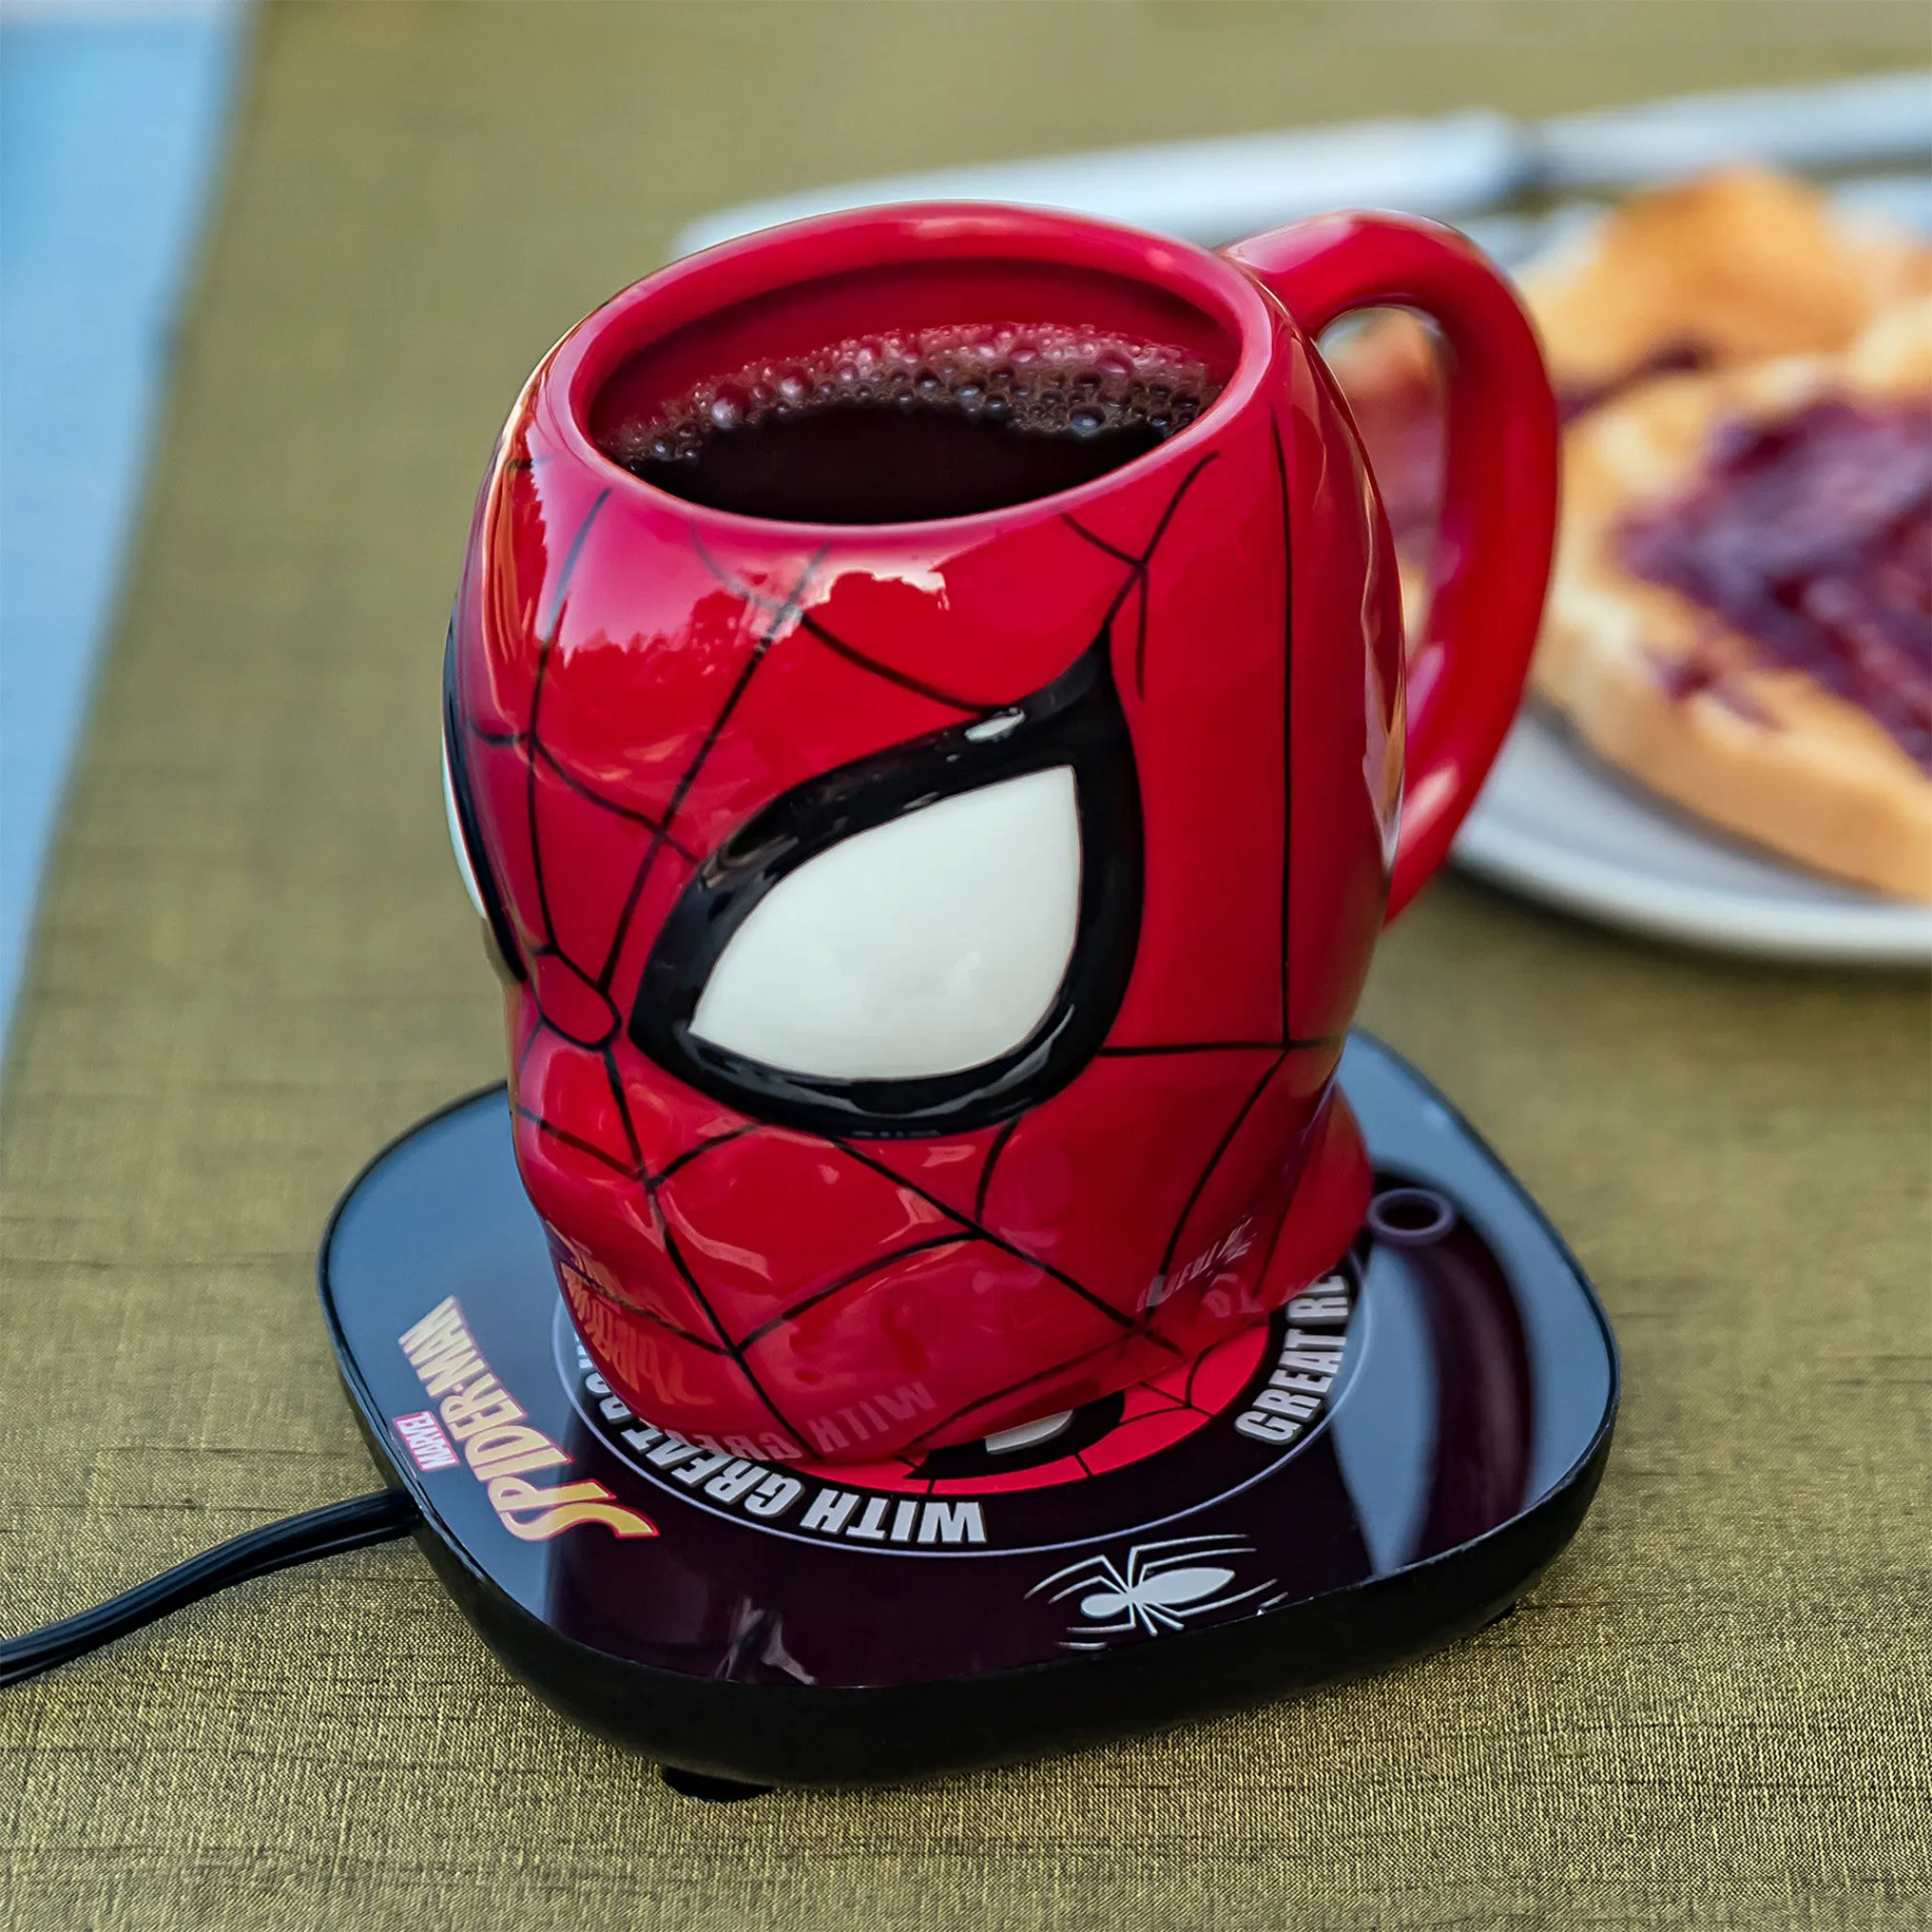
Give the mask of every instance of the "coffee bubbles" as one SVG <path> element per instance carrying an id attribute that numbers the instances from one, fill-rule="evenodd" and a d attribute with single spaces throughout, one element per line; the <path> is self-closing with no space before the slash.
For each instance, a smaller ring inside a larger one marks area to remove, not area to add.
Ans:
<path id="1" fill-rule="evenodd" d="M 806 357 L 765 362 L 704 383 L 655 407 L 647 419 L 617 424 L 604 438 L 605 453 L 628 468 L 693 461 L 712 436 L 837 407 L 943 411 L 1026 434 L 1094 439 L 1127 428 L 1144 428 L 1156 442 L 1184 429 L 1212 402 L 1222 385 L 1201 361 L 1174 347 L 1095 330 L 1042 325 L 894 332 L 844 340 Z"/>

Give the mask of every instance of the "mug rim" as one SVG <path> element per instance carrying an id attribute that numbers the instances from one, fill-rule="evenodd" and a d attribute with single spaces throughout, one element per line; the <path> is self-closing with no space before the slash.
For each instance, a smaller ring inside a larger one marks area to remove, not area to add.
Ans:
<path id="1" fill-rule="evenodd" d="M 580 321 L 559 342 L 538 374 L 533 410 L 548 436 L 617 487 L 699 525 L 731 534 L 821 545 L 858 540 L 879 543 L 958 533 L 988 534 L 1042 512 L 1054 515 L 1098 501 L 1121 487 L 1187 462 L 1254 400 L 1273 360 L 1276 305 L 1257 280 L 1226 257 L 1193 243 L 1089 216 L 995 202 L 887 203 L 834 213 L 753 232 L 683 258 L 631 284 Z M 776 518 L 713 508 L 662 490 L 607 455 L 587 430 L 592 401 L 624 362 L 669 335 L 740 304 L 845 272 L 948 259 L 1001 259 L 1089 269 L 1178 296 L 1227 333 L 1235 348 L 1235 363 L 1222 390 L 1196 420 L 1167 441 L 1084 483 L 965 515 L 864 523 Z"/>

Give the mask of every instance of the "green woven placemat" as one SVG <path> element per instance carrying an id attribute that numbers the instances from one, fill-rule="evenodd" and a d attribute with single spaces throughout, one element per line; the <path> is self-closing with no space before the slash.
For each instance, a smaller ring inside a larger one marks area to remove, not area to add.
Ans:
<path id="1" fill-rule="evenodd" d="M 1364 1015 L 1451 1092 L 1535 1190 L 1600 1283 L 1626 1350 L 1628 1394 L 1610 1477 L 1584 1533 L 1517 1616 L 1470 1643 L 1380 1680 L 1077 1757 L 910 1789 L 701 1806 L 552 1717 L 503 1678 L 407 1545 L 253 1584 L 0 1701 L 0 1922 L 24 1927 L 972 1927 L 1908 1926 L 1931 1915 L 1928 1007 L 1922 986 L 1702 960 L 1626 942 L 1446 881 L 1389 940 Z M 315 1309 L 312 1247 L 334 1195 L 375 1144 L 499 1065 L 497 1002 L 443 842 L 436 756 L 439 647 L 471 491 L 498 421 L 536 356 L 592 303 L 659 260 L 678 225 L 707 206 L 816 180 L 1058 147 L 1486 102 L 1528 113 L 1653 93 L 1924 61 L 1918 5 L 1144 5 L 285 6 L 263 17 L 224 213 L 186 339 L 140 553 L 68 820 L 5 1087 L 5 1299 L 0 1301 L 0 1629 L 65 1615 L 222 1536 L 371 1485 Z"/>

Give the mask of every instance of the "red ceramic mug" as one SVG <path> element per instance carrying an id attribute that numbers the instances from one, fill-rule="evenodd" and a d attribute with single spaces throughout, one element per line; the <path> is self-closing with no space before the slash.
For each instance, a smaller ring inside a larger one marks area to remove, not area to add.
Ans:
<path id="1" fill-rule="evenodd" d="M 753 236 L 679 262 L 622 293 L 568 335 L 526 385 L 495 453 L 474 518 L 447 652 L 445 753 L 458 852 L 506 972 L 516 1153 L 579 1330 L 600 1372 L 635 1411 L 706 1445 L 759 1460 L 906 1458 L 979 1437 L 1004 1441 L 1189 1358 L 1289 1298 L 1334 1262 L 1360 1225 L 1371 1177 L 1334 1072 L 1378 932 L 1440 864 L 1517 707 L 1549 566 L 1556 493 L 1555 413 L 1533 334 L 1505 284 L 1469 244 L 1429 224 L 1356 214 L 1303 223 L 1219 253 L 1075 217 L 984 206 L 916 206 L 845 213 Z M 1169 346 L 1218 374 L 1219 395 L 1188 428 L 1091 482 L 978 513 L 923 523 L 811 524 L 711 510 L 654 488 L 605 455 L 608 424 L 728 372 L 873 335 L 933 328 L 1082 330 Z M 1311 339 L 1349 309 L 1407 305 L 1438 322 L 1449 351 L 1446 510 L 1428 635 L 1406 659 L 1389 536 L 1356 435 Z"/>

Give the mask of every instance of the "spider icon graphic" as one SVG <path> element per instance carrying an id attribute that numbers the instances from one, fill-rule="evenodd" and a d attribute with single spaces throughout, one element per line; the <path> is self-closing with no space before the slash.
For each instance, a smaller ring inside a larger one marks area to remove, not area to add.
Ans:
<path id="1" fill-rule="evenodd" d="M 1237 1579 L 1231 1560 L 1255 1552 L 1239 1535 L 1230 1533 L 1159 1541 L 1130 1547 L 1123 1562 L 1103 1554 L 1064 1568 L 1042 1580 L 1027 1595 L 1058 1603 L 1077 1595 L 1078 1615 L 1087 1621 L 1071 1626 L 1063 1649 L 1102 1650 L 1108 1639 L 1140 1633 L 1147 1637 L 1180 1631 L 1193 1618 L 1257 1598 L 1274 1586 L 1272 1578 L 1247 1589 L 1229 1591 Z"/>

